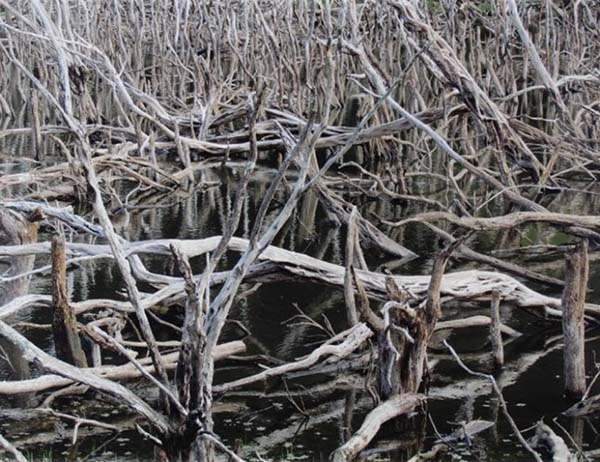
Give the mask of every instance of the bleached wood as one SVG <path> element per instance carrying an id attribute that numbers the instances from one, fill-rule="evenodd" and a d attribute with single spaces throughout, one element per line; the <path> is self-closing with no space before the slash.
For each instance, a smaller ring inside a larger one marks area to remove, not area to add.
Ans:
<path id="1" fill-rule="evenodd" d="M 396 417 L 410 413 L 418 406 L 423 403 L 425 399 L 423 395 L 413 394 L 394 395 L 371 411 L 365 418 L 361 426 L 349 440 L 335 451 L 331 456 L 331 462 L 348 462 L 352 460 L 370 443 L 384 423 Z"/>

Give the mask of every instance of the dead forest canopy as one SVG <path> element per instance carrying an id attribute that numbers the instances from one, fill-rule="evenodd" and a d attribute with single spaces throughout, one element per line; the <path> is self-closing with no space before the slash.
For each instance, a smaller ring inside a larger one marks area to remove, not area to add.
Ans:
<path id="1" fill-rule="evenodd" d="M 597 260 L 600 241 L 600 5 L 597 0 L 228 0 L 0 0 L 0 456 L 17 460 L 122 460 L 182 461 L 319 459 L 477 460 L 591 460 L 600 456 L 596 351 L 600 318 Z M 102 453 L 105 444 L 119 453 Z"/>

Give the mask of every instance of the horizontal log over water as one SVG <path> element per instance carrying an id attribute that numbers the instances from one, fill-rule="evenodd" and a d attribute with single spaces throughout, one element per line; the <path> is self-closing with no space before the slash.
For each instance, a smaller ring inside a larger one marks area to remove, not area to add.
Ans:
<path id="1" fill-rule="evenodd" d="M 592 215 L 574 215 L 562 213 L 544 212 L 520 212 L 499 216 L 483 218 L 467 217 L 459 217 L 451 213 L 443 212 L 426 212 L 400 221 L 395 223 L 387 223 L 393 226 L 401 226 L 413 222 L 427 222 L 446 221 L 462 227 L 474 230 L 482 231 L 504 229 L 511 229 L 517 226 L 533 223 L 545 223 L 561 227 L 574 225 L 579 227 L 592 229 L 597 231 L 600 230 L 600 216 Z"/>
<path id="2" fill-rule="evenodd" d="M 14 381 L 0 381 L 0 395 L 16 395 L 26 393 L 32 393 L 45 391 L 53 388 L 66 386 L 76 382 L 72 379 L 52 374 L 47 374 L 33 379 Z M 85 371 L 96 375 L 103 378 L 118 381 L 123 381 L 135 379 L 141 377 L 141 372 L 137 370 L 133 364 L 129 363 L 121 366 L 104 366 L 85 369 Z M 234 341 L 218 345 L 215 351 L 214 360 L 219 361 L 236 354 L 244 353 L 247 349 L 243 341 Z M 161 356 L 167 369 L 175 369 L 179 353 L 175 352 Z M 150 363 L 150 358 L 144 358 L 139 361 L 145 368 L 149 372 L 154 372 L 154 368 Z"/>
<path id="3" fill-rule="evenodd" d="M 443 277 L 441 289 L 442 296 L 459 299 L 489 299 L 494 290 L 499 291 L 503 301 L 525 308 L 543 308 L 544 313 L 552 317 L 560 317 L 561 298 L 550 297 L 531 289 L 511 276 L 499 272 L 472 270 L 446 273 Z M 266 274 L 257 277 L 276 281 L 279 272 L 295 279 L 304 279 L 343 288 L 345 267 L 270 245 L 258 259 L 274 265 Z M 170 255 L 169 245 L 177 245 L 188 258 L 196 257 L 215 250 L 221 239 L 220 235 L 208 238 L 195 240 L 183 240 L 167 239 L 132 242 L 124 245 L 124 250 L 128 256 L 134 255 L 155 254 Z M 386 297 L 385 274 L 368 271 L 357 270 L 357 274 L 369 295 L 380 300 Z M 421 298 L 426 296 L 430 276 L 404 276 L 393 276 L 398 286 Z M 44 254 L 49 253 L 51 246 L 47 243 L 0 247 L 0 256 L 9 255 Z M 93 255 L 110 255 L 110 248 L 105 245 L 98 245 L 71 243 L 66 245 L 70 256 Z M 233 237 L 228 245 L 230 250 L 242 252 L 248 248 L 248 241 L 242 238 Z M 586 304 L 586 315 L 600 318 L 600 307 L 593 304 Z M 179 279 L 165 276 L 163 282 L 180 283 L 179 292 L 183 292 L 183 286 Z M 126 302 L 110 302 L 126 306 Z M 9 309 L 0 306 L 0 313 Z M 173 292 L 178 293 L 173 284 Z"/>

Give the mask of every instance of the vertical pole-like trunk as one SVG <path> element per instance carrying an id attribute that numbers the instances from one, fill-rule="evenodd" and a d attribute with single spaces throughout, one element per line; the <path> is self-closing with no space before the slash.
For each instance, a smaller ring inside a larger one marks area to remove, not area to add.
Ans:
<path id="1" fill-rule="evenodd" d="M 445 271 L 446 265 L 453 251 L 461 244 L 461 240 L 457 240 L 441 251 L 435 259 L 427 294 L 427 301 L 424 308 L 417 310 L 412 330 L 414 341 L 409 350 L 407 373 L 405 391 L 416 393 L 421 387 L 428 371 L 428 367 L 427 348 L 437 322 L 441 317 L 442 313 L 441 304 L 441 293 L 443 276 Z"/>
<path id="2" fill-rule="evenodd" d="M 78 332 L 76 318 L 73 310 L 68 301 L 66 282 L 66 262 L 64 240 L 60 237 L 56 236 L 53 240 L 51 253 L 52 261 L 52 297 L 53 325 L 52 325 L 56 354 L 59 359 L 79 367 L 87 367 L 87 361 L 82 348 Z"/>
<path id="3" fill-rule="evenodd" d="M 42 145 L 41 124 L 40 115 L 39 98 L 38 93 L 36 89 L 31 89 L 31 116 L 32 130 L 31 135 L 32 144 L 33 156 L 36 160 L 40 160 L 42 157 Z"/>
<path id="4" fill-rule="evenodd" d="M 25 219 L 0 206 L 0 245 L 17 245 L 37 242 L 38 226 L 36 222 L 37 218 Z M 12 343 L 2 341 L 0 345 L 12 365 L 15 379 L 20 380 L 30 378 L 30 367 L 28 362 L 21 353 Z M 28 294 L 31 277 L 23 277 L 7 282 L 0 283 L 0 307 L 16 298 Z M 35 261 L 35 255 L 8 257 L 8 271 L 4 275 L 8 277 L 28 272 L 33 269 Z M 0 272 L 4 272 L 4 268 L 0 266 Z M 25 401 L 25 397 L 20 397 Z"/>
<path id="5" fill-rule="evenodd" d="M 354 263 L 355 248 L 358 244 L 358 234 L 356 224 L 356 208 L 353 208 L 350 216 L 345 249 L 345 264 L 344 287 L 344 296 L 346 305 L 348 325 L 352 326 L 357 324 L 359 320 L 358 313 L 354 296 L 354 290 L 352 278 L 352 266 Z"/>
<path id="6" fill-rule="evenodd" d="M 565 285 L 562 297 L 563 319 L 562 323 L 564 339 L 564 379 L 565 393 L 572 397 L 578 397 L 583 395 L 586 389 L 585 368 L 584 333 L 584 307 L 588 276 L 588 248 L 587 241 L 580 241 L 573 250 L 568 252 L 565 257 Z"/>
<path id="7" fill-rule="evenodd" d="M 499 310 L 500 304 L 500 294 L 497 290 L 492 293 L 491 306 L 490 340 L 491 340 L 494 362 L 495 366 L 502 366 L 504 363 L 504 351 L 500 325 L 501 327 L 500 314 Z"/>
<path id="8" fill-rule="evenodd" d="M 344 442 L 348 441 L 351 437 L 353 433 L 352 426 L 352 422 L 354 414 L 354 409 L 356 402 L 356 390 L 347 390 L 345 396 L 344 411 L 342 433 L 342 439 Z"/>

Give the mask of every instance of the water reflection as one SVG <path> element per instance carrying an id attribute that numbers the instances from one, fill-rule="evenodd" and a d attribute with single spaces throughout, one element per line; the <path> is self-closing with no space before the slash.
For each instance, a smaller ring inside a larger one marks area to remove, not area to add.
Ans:
<path id="1" fill-rule="evenodd" d="M 349 423 L 355 430 L 374 403 L 365 387 L 365 375 L 342 372 L 326 378 L 305 378 L 232 393 L 216 412 L 216 431 L 233 447 L 240 446 L 243 455 L 251 459 L 256 452 L 268 459 L 324 460 L 349 435 Z M 322 332 L 307 325 L 286 324 L 299 310 L 319 323 L 325 319 L 339 331 L 346 323 L 342 292 L 322 285 L 294 282 L 266 284 L 239 301 L 232 312 L 232 319 L 240 321 L 250 331 L 249 354 L 262 354 L 287 361 L 303 354 L 324 337 Z M 180 192 L 150 199 L 125 210 L 112 203 L 114 224 L 120 234 L 131 241 L 161 238 L 195 239 L 220 234 L 235 199 L 234 193 L 243 163 L 231 162 L 225 169 L 215 165 L 201 172 L 205 186 L 188 193 Z M 502 321 L 528 334 L 506 348 L 507 367 L 497 380 L 502 384 L 510 412 L 520 427 L 526 428 L 543 416 L 554 417 L 568 406 L 562 395 L 560 344 L 544 342 L 555 330 L 530 315 L 502 306 Z M 463 460 L 529 460 L 510 433 L 487 386 L 468 378 L 443 351 L 431 386 L 446 398 L 432 397 L 428 408 L 439 432 L 452 432 L 455 422 L 477 418 L 498 421 L 498 427 L 475 438 L 473 446 L 456 445 Z M 343 265 L 344 229 L 333 227 L 314 194 L 307 193 L 274 244 Z M 418 224 L 388 231 L 389 235 L 422 257 L 400 267 L 379 253 L 367 249 L 366 258 L 373 269 L 382 264 L 398 273 L 427 274 L 431 269 L 431 257 L 443 243 L 430 230 Z M 114 265 L 105 261 L 86 263 L 68 272 L 69 293 L 74 301 L 100 297 L 121 297 L 123 286 Z M 108 456 L 124 460 L 151 460 L 152 446 L 131 429 L 115 438 L 91 431 L 87 440 L 83 432 L 79 455 L 101 448 L 87 460 L 105 460 Z M 479 234 L 469 245 L 480 252 L 545 243 L 560 245 L 566 241 L 564 235 L 544 226 L 532 225 L 521 229 Z M 371 451 L 370 456 L 405 460 L 424 443 L 427 448 L 436 437 L 430 421 L 414 422 L 410 431 L 387 426 L 378 439 L 384 452 Z M 27 429 L 11 426 L 16 419 L 4 414 L 11 427 L 0 430 L 17 444 L 31 443 L 35 457 L 46 457 L 51 451 L 55 461 L 63 459 L 70 429 L 58 429 L 45 423 L 47 438 L 35 443 Z M 488 370 L 487 351 L 487 331 L 449 332 L 438 338 L 447 338 L 480 370 Z M 250 196 L 245 205 L 237 235 L 248 238 L 259 204 L 276 172 L 267 166 L 258 169 L 250 185 Z M 359 201 L 362 216 L 396 221 L 424 209 L 419 206 L 402 204 L 381 196 Z M 555 211 L 576 209 L 583 214 L 598 210 L 598 195 L 561 193 L 549 205 Z M 596 418 L 589 421 L 560 419 L 583 448 L 595 449 L 599 445 L 592 426 L 599 423 Z M 450 319 L 468 314 L 487 314 L 488 306 L 474 303 L 452 303 L 443 308 Z M 541 272 L 561 278 L 561 259 L 541 263 L 520 257 L 515 260 L 524 262 Z M 247 365 L 229 361 L 218 371 L 217 380 L 226 380 L 249 372 Z M 413 180 L 412 190 L 440 198 L 451 193 L 426 180 Z M 172 274 L 173 264 L 166 258 L 144 258 L 151 271 Z M 599 302 L 600 267 L 594 260 L 590 280 L 590 301 Z M 0 360 L 0 379 L 15 378 L 27 366 L 12 368 Z M 26 333 L 48 351 L 52 349 L 50 336 L 44 331 Z M 35 310 L 25 315 L 28 320 L 43 323 L 50 319 L 47 310 Z M 4 162 L 3 175 L 26 170 L 28 163 Z M 44 278 L 34 277 L 29 288 L 31 292 L 49 293 Z M 588 342 L 588 368 L 593 371 L 593 359 L 600 342 Z M 224 335 L 229 339 L 244 335 L 235 324 L 229 324 Z M 280 190 L 269 213 L 275 215 L 286 194 Z M 22 401 L 0 399 L 3 408 L 22 406 Z M 108 407 L 92 410 L 100 417 L 110 417 Z M 227 255 L 222 267 L 231 267 L 236 255 Z M 168 316 L 176 321 L 181 315 L 173 307 Z M 157 337 L 172 335 L 157 326 Z M 452 270 L 472 264 L 453 263 Z M 193 261 L 196 271 L 202 267 L 203 261 Z M 443 387 L 454 382 L 455 392 Z M 82 203 L 77 211 L 89 213 Z M 451 232 L 453 227 L 441 224 L 441 228 Z"/>

